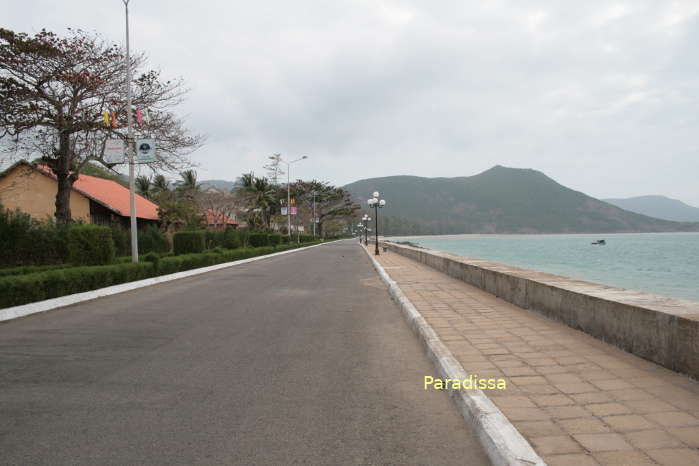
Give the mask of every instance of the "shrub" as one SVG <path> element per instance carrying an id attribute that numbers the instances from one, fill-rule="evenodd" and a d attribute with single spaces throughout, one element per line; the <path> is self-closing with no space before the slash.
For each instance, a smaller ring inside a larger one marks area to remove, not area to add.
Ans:
<path id="1" fill-rule="evenodd" d="M 148 263 L 131 263 L 114 265 L 74 267 L 16 276 L 0 277 L 0 307 L 9 307 L 91 290 L 116 284 L 148 278 L 154 274 L 153 264 Z"/>
<path id="2" fill-rule="evenodd" d="M 126 256 L 131 254 L 130 243 L 130 231 L 124 228 L 119 225 L 111 225 L 111 230 L 112 238 L 114 242 L 116 254 L 118 256 Z M 140 248 L 140 237 L 139 239 L 139 250 Z"/>
<path id="3" fill-rule="evenodd" d="M 219 231 L 207 230 L 205 233 L 205 241 L 206 249 L 212 249 L 218 247 L 223 247 L 224 243 L 224 231 Z"/>
<path id="4" fill-rule="evenodd" d="M 168 240 L 164 233 L 155 225 L 150 225 L 138 233 L 138 244 L 139 254 L 146 254 L 151 252 L 162 253 L 168 252 L 170 249 L 170 245 Z"/>
<path id="5" fill-rule="evenodd" d="M 66 245 L 66 239 L 68 226 L 63 224 L 56 224 L 50 220 L 41 222 L 33 219 L 29 215 L 18 210 L 10 211 L 0 206 L 0 253 L 0 266 L 18 266 L 43 265 L 64 263 L 67 259 L 68 253 Z"/>
<path id="6" fill-rule="evenodd" d="M 48 270 L 54 270 L 69 267 L 68 265 L 62 264 L 57 264 L 53 265 L 33 266 L 23 266 L 1 269 L 0 270 L 0 277 L 6 276 L 23 275 L 27 274 L 32 273 L 42 272 Z"/>
<path id="7" fill-rule="evenodd" d="M 141 261 L 149 262 L 153 264 L 153 266 L 155 274 L 158 274 L 159 270 L 159 267 L 160 257 L 157 253 L 153 252 L 149 252 L 141 257 Z"/>
<path id="8" fill-rule="evenodd" d="M 270 246 L 276 246 L 280 244 L 282 239 L 282 235 L 278 234 L 269 234 L 268 237 L 268 241 Z"/>
<path id="9" fill-rule="evenodd" d="M 198 230 L 193 231 L 182 231 L 174 233 L 173 240 L 174 254 L 179 255 L 197 253 L 203 252 L 205 248 L 205 235 L 204 231 Z"/>
<path id="10" fill-rule="evenodd" d="M 252 247 L 261 247 L 269 245 L 269 235 L 266 233 L 251 232 L 253 233 L 249 233 L 248 238 L 249 245 Z"/>
<path id="11" fill-rule="evenodd" d="M 315 239 L 313 235 L 305 234 L 301 234 L 299 237 L 299 242 L 302 243 L 312 242 L 316 240 Z"/>
<path id="12" fill-rule="evenodd" d="M 236 229 L 232 228 L 227 228 L 223 234 L 223 247 L 226 249 L 236 249 L 242 247 L 240 236 L 240 233 Z"/>
<path id="13" fill-rule="evenodd" d="M 250 247 L 249 238 L 249 234 L 251 233 L 247 230 L 238 230 L 237 232 L 237 236 L 240 242 L 240 247 L 245 248 Z"/>
<path id="14" fill-rule="evenodd" d="M 69 262 L 74 265 L 106 265 L 112 263 L 115 258 L 115 248 L 110 227 L 105 227 L 94 225 L 79 225 L 71 227 L 68 231 L 67 240 L 68 254 Z"/>

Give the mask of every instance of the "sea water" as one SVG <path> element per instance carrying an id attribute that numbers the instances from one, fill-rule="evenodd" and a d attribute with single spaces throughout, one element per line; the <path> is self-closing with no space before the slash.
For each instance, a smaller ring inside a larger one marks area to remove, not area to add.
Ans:
<path id="1" fill-rule="evenodd" d="M 468 235 L 401 237 L 388 238 L 393 241 L 409 241 L 424 247 L 452 253 L 467 257 L 488 260 L 518 267 L 536 270 L 615 287 L 644 291 L 669 297 L 699 301 L 699 233 L 643 233 L 639 234 L 619 234 L 519 235 Z M 605 239 L 607 245 L 592 245 L 596 240 Z"/>

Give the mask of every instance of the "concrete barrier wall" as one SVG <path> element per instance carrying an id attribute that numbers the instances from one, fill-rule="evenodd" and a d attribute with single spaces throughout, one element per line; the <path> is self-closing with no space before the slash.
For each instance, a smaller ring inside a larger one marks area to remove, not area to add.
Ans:
<path id="1" fill-rule="evenodd" d="M 684 373 L 699 380 L 699 303 L 668 298 L 647 293 L 610 287 L 531 270 L 508 266 L 492 262 L 464 257 L 428 249 L 417 248 L 385 242 L 384 246 L 390 251 L 403 255 L 486 291 L 520 307 L 533 310 L 576 329 L 580 330 L 629 352 L 673 370 Z"/>

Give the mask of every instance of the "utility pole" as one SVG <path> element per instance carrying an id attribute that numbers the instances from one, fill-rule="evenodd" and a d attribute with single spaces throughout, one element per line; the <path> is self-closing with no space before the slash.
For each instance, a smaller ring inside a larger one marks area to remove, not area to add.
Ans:
<path id="1" fill-rule="evenodd" d="M 316 191 L 312 191 L 313 197 L 313 236 L 315 240 L 316 232 Z"/>
<path id="2" fill-rule="evenodd" d="M 127 149 L 129 164 L 129 180 L 130 202 L 130 227 L 132 262 L 139 262 L 138 245 L 137 241 L 138 239 L 135 191 L 135 182 L 134 137 L 132 123 L 132 93 L 131 89 L 132 73 L 130 58 L 129 16 L 128 6 L 130 0 L 122 0 L 125 6 L 126 30 L 126 57 L 127 113 Z"/>
<path id="3" fill-rule="evenodd" d="M 269 159 L 277 160 L 280 162 L 285 164 L 287 168 L 287 208 L 288 230 L 288 234 L 289 242 L 291 242 L 292 235 L 291 230 L 291 216 L 290 193 L 290 166 L 294 163 L 308 158 L 308 156 L 303 156 L 295 160 L 288 162 L 282 159 L 279 154 L 275 154 L 275 156 L 270 156 Z"/>

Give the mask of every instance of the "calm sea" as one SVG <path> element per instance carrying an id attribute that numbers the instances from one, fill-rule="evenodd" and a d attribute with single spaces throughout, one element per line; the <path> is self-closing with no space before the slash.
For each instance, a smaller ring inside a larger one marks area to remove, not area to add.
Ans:
<path id="1" fill-rule="evenodd" d="M 699 233 L 647 233 L 643 234 L 505 235 L 469 235 L 390 238 L 395 241 L 410 241 L 424 247 L 525 268 L 538 270 L 577 279 L 618 287 L 649 292 L 655 294 L 695 301 L 699 301 Z M 605 239 L 607 244 L 603 246 L 590 245 L 594 240 Z"/>

